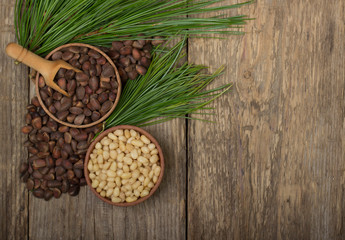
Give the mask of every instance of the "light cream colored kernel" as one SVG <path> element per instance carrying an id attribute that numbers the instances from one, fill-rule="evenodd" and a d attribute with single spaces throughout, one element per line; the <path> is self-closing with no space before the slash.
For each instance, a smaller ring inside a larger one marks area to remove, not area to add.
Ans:
<path id="1" fill-rule="evenodd" d="M 120 191 L 121 193 L 119 194 L 124 193 L 128 190 L 123 186 L 121 186 Z"/>
<path id="2" fill-rule="evenodd" d="M 158 154 L 158 149 L 155 149 L 151 151 L 150 154 L 153 155 Z"/>
<path id="3" fill-rule="evenodd" d="M 104 161 L 103 156 L 104 155 L 100 155 L 97 157 L 97 161 L 99 164 L 103 163 L 103 159 Z"/>
<path id="4" fill-rule="evenodd" d="M 99 176 L 101 172 L 102 171 L 99 170 L 95 171 L 96 176 Z"/>
<path id="5" fill-rule="evenodd" d="M 109 151 L 109 147 L 108 146 L 104 146 L 103 149 L 103 151 Z"/>
<path id="6" fill-rule="evenodd" d="M 143 183 L 143 186 L 146 187 L 149 183 L 150 182 L 150 178 L 148 177 L 146 177 Z"/>
<path id="7" fill-rule="evenodd" d="M 122 153 L 118 154 L 117 159 L 118 162 L 122 162 L 124 157 L 124 153 L 120 152 Z"/>
<path id="8" fill-rule="evenodd" d="M 145 176 L 144 175 L 140 175 L 138 179 L 139 179 L 140 182 L 144 182 L 145 178 Z"/>
<path id="9" fill-rule="evenodd" d="M 161 168 L 162 167 L 158 166 L 154 169 L 154 175 L 158 177 L 160 174 Z"/>
<path id="10" fill-rule="evenodd" d="M 113 177 L 109 177 L 105 180 L 107 180 L 107 182 L 115 182 L 115 178 Z"/>
<path id="11" fill-rule="evenodd" d="M 119 162 L 118 164 L 118 168 L 121 169 L 123 168 L 123 162 Z"/>
<path id="12" fill-rule="evenodd" d="M 136 181 L 136 179 L 132 178 L 131 177 L 128 181 L 129 184 L 134 184 Z"/>
<path id="13" fill-rule="evenodd" d="M 131 178 L 131 176 L 132 174 L 128 172 L 127 173 L 123 173 L 120 177 L 123 179 L 127 179 Z"/>
<path id="14" fill-rule="evenodd" d="M 135 196 L 138 197 L 140 196 L 140 192 L 136 189 L 133 191 Z"/>
<path id="15" fill-rule="evenodd" d="M 126 197 L 130 197 L 132 195 L 132 191 L 126 191 L 125 194 Z"/>
<path id="16" fill-rule="evenodd" d="M 112 162 L 110 166 L 110 170 L 115 171 L 117 170 L 117 163 L 116 162 Z"/>
<path id="17" fill-rule="evenodd" d="M 111 198 L 112 202 L 117 203 L 123 202 L 122 201 L 122 199 L 118 197 L 113 197 Z"/>
<path id="18" fill-rule="evenodd" d="M 137 169 L 138 165 L 136 162 L 133 162 L 130 166 L 130 170 L 132 170 L 132 171 L 136 169 Z"/>
<path id="19" fill-rule="evenodd" d="M 118 197 L 120 193 L 120 191 L 119 187 L 115 187 L 113 194 L 114 197 Z"/>
<path id="20" fill-rule="evenodd" d="M 103 154 L 103 150 L 102 149 L 98 149 L 96 153 L 97 157 L 98 155 L 102 155 Z"/>
<path id="21" fill-rule="evenodd" d="M 111 170 L 107 170 L 107 175 L 110 177 L 116 177 L 116 172 Z"/>
<path id="22" fill-rule="evenodd" d="M 125 200 L 125 196 L 124 192 L 121 192 L 120 195 L 119 195 L 123 202 Z"/>
<path id="23" fill-rule="evenodd" d="M 117 172 L 117 176 L 121 177 L 123 173 L 123 171 L 124 170 L 121 169 L 117 170 L 116 174 Z"/>
<path id="24" fill-rule="evenodd" d="M 92 181 L 92 186 L 93 188 L 97 188 L 99 184 L 99 181 L 96 179 Z"/>
<path id="25" fill-rule="evenodd" d="M 131 144 L 137 147 L 141 147 L 145 144 L 141 141 L 139 140 L 133 140 L 132 139 Z"/>
<path id="26" fill-rule="evenodd" d="M 144 197 L 148 195 L 149 193 L 149 191 L 145 189 L 146 190 L 144 190 L 141 192 L 140 197 Z"/>
<path id="27" fill-rule="evenodd" d="M 147 186 L 150 188 L 153 188 L 154 184 L 153 182 L 149 182 Z"/>
<path id="28" fill-rule="evenodd" d="M 121 178 L 120 177 L 116 177 L 115 180 L 116 185 L 119 187 L 121 186 Z"/>
<path id="29" fill-rule="evenodd" d="M 150 160 L 150 162 L 154 164 L 155 163 L 157 163 L 159 159 L 158 155 L 154 154 L 156 155 L 152 155 L 149 160 Z"/>
<path id="30" fill-rule="evenodd" d="M 147 153 L 143 153 L 142 156 L 148 159 L 152 158 L 151 157 L 151 154 Z M 148 162 L 149 162 L 149 161 L 148 160 Z"/>
<path id="31" fill-rule="evenodd" d="M 114 182 L 108 182 L 107 185 L 108 187 L 114 189 L 116 185 Z"/>
<path id="32" fill-rule="evenodd" d="M 124 135 L 127 139 L 131 137 L 130 132 L 127 128 L 125 131 L 124 129 Z"/>
<path id="33" fill-rule="evenodd" d="M 116 139 L 117 141 L 117 136 L 116 136 L 112 133 L 110 133 L 106 136 L 110 137 L 108 138 L 111 139 L 115 141 Z"/>
<path id="34" fill-rule="evenodd" d="M 138 153 L 136 149 L 133 149 L 130 153 L 132 159 L 137 159 L 138 157 Z"/>
<path id="35" fill-rule="evenodd" d="M 109 145 L 109 150 L 113 150 L 116 149 L 116 146 L 114 142 L 111 142 Z"/>
<path id="36" fill-rule="evenodd" d="M 122 152 L 118 147 L 116 150 L 118 154 L 122 153 Z"/>
<path id="37" fill-rule="evenodd" d="M 106 181 L 102 181 L 99 183 L 99 187 L 103 189 L 105 186 L 107 182 Z"/>
<path id="38" fill-rule="evenodd" d="M 120 136 L 119 135 L 118 140 L 123 142 L 123 143 L 127 142 L 127 138 L 124 136 Z"/>
<path id="39" fill-rule="evenodd" d="M 131 129 L 130 131 L 130 135 L 133 137 L 136 137 L 137 136 L 137 132 L 135 130 Z"/>
<path id="40" fill-rule="evenodd" d="M 151 142 L 145 135 L 141 135 L 141 137 L 140 138 L 142 142 L 146 144 L 150 144 Z"/>
<path id="41" fill-rule="evenodd" d="M 148 147 L 144 146 L 140 148 L 142 149 L 141 150 L 142 152 L 147 154 L 151 152 L 150 151 Z"/>
<path id="42" fill-rule="evenodd" d="M 110 155 L 109 151 L 103 151 L 103 158 L 105 161 L 109 159 Z"/>
<path id="43" fill-rule="evenodd" d="M 97 187 L 96 190 L 96 192 L 100 193 L 102 190 L 100 187 Z"/>
<path id="44" fill-rule="evenodd" d="M 151 143 L 147 145 L 149 146 L 148 147 L 150 150 L 151 151 L 156 148 L 155 144 Z"/>
<path id="45" fill-rule="evenodd" d="M 122 185 L 126 185 L 128 183 L 129 179 L 122 179 L 121 182 Z"/>
<path id="46" fill-rule="evenodd" d="M 102 148 L 102 144 L 99 142 L 97 142 L 95 146 L 96 149 L 101 149 Z"/>
<path id="47" fill-rule="evenodd" d="M 124 157 L 123 160 L 125 164 L 130 165 L 131 165 L 133 161 L 132 158 L 126 157 Z"/>
<path id="48" fill-rule="evenodd" d="M 126 151 L 126 147 L 124 143 L 125 142 L 119 141 L 119 148 L 122 152 Z"/>
<path id="49" fill-rule="evenodd" d="M 90 173 L 89 176 L 91 180 L 92 178 L 92 180 L 96 178 L 96 175 L 94 173 Z"/>
<path id="50" fill-rule="evenodd" d="M 91 161 L 89 161 L 88 164 L 88 170 L 91 171 L 93 170 L 93 165 Z"/>
<path id="51" fill-rule="evenodd" d="M 134 170 L 133 170 L 132 174 L 132 178 L 137 179 L 140 175 L 140 171 L 136 169 Z"/>
<path id="52" fill-rule="evenodd" d="M 99 169 L 99 165 L 97 163 L 93 165 L 93 171 L 97 172 Z M 96 175 L 97 175 L 97 174 L 96 173 Z"/>
<path id="53" fill-rule="evenodd" d="M 142 186 L 140 186 L 137 188 L 140 193 L 143 191 L 144 187 L 145 186 L 140 185 Z"/>
<path id="54" fill-rule="evenodd" d="M 154 174 L 153 170 L 152 169 L 149 173 L 149 175 L 148 175 L 150 179 L 152 179 Z"/>
<path id="55" fill-rule="evenodd" d="M 137 189 L 141 184 L 141 182 L 140 181 L 136 181 L 136 182 L 132 184 L 132 189 Z"/>
<path id="56" fill-rule="evenodd" d="M 146 177 L 147 177 L 149 173 L 149 169 L 147 168 L 142 168 L 142 169 L 141 173 Z"/>
<path id="57" fill-rule="evenodd" d="M 107 146 L 111 143 L 110 142 L 109 138 L 106 137 L 104 138 L 100 141 L 103 146 Z"/>
<path id="58" fill-rule="evenodd" d="M 114 131 L 114 135 L 119 136 L 123 136 L 123 130 L 121 129 L 116 130 Z"/>
<path id="59" fill-rule="evenodd" d="M 129 172 L 130 169 L 129 168 L 127 164 L 124 164 L 123 167 L 123 171 L 125 172 Z"/>
<path id="60" fill-rule="evenodd" d="M 90 159 L 95 159 L 97 156 L 98 155 L 94 154 L 98 151 L 94 150 L 95 153 L 92 153 L 90 155 Z"/>
<path id="61" fill-rule="evenodd" d="M 131 197 L 127 197 L 126 199 L 126 202 L 130 203 L 136 201 L 137 199 L 137 197 L 133 197 L 135 196 Z"/>
<path id="62" fill-rule="evenodd" d="M 99 177 L 102 181 L 105 181 L 108 177 L 106 174 L 102 173 L 101 173 Z"/>
<path id="63" fill-rule="evenodd" d="M 148 163 L 148 159 L 142 156 L 139 156 L 138 159 L 138 161 L 142 163 L 142 164 L 147 163 Z"/>
<path id="64" fill-rule="evenodd" d="M 131 152 L 134 148 L 134 146 L 132 144 L 128 143 L 126 145 L 126 151 Z"/>
<path id="65" fill-rule="evenodd" d="M 128 191 L 132 191 L 132 188 L 131 184 L 127 184 L 124 186 Z"/>
<path id="66" fill-rule="evenodd" d="M 137 162 L 138 166 L 138 167 L 142 167 L 144 165 L 140 162 Z"/>
<path id="67" fill-rule="evenodd" d="M 103 164 L 103 168 L 104 170 L 108 170 L 111 164 L 111 162 L 107 162 Z"/>
<path id="68" fill-rule="evenodd" d="M 106 196 L 106 192 L 105 191 L 101 191 L 100 194 L 103 198 L 104 197 Z"/>
<path id="69" fill-rule="evenodd" d="M 132 140 L 136 139 L 134 137 L 130 137 L 129 139 L 128 137 L 127 143 L 130 144 L 131 144 Z"/>
<path id="70" fill-rule="evenodd" d="M 158 178 L 156 175 L 154 175 L 152 180 L 155 184 L 157 182 Z"/>
<path id="71" fill-rule="evenodd" d="M 106 197 L 110 197 L 113 193 L 114 189 L 113 188 L 109 188 L 106 193 Z"/>

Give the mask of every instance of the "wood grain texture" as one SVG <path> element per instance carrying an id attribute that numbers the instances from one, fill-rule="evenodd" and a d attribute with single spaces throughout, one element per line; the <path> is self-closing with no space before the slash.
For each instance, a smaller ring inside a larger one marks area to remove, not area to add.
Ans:
<path id="1" fill-rule="evenodd" d="M 345 30 L 345 1 L 333 1 L 313 0 L 301 1 L 259 0 L 254 4 L 238 11 L 256 18 L 244 29 L 249 33 L 242 37 L 232 37 L 227 40 L 212 40 L 192 39 L 189 43 L 189 61 L 209 65 L 212 71 L 223 63 L 227 66 L 225 75 L 215 82 L 213 87 L 233 80 L 234 84 L 233 90 L 211 105 L 217 109 L 217 116 L 208 118 L 217 122 L 213 124 L 191 121 L 189 126 L 188 203 L 188 239 L 344 239 L 344 220 L 345 134 L 345 95 L 344 48 Z"/>
<path id="2" fill-rule="evenodd" d="M 7 57 L 3 51 L 9 42 L 15 41 L 13 22 L 14 1 L 9 2 L 4 0 L 0 0 L 0 27 L 1 31 L 0 40 L 0 87 L 1 91 L 0 98 L 0 142 L 1 146 L 0 163 L 0 239 L 22 239 L 26 238 L 28 228 L 27 223 L 28 195 L 24 184 L 20 181 L 19 167 L 20 163 L 27 158 L 27 153 L 23 145 L 26 137 L 21 132 L 21 127 L 24 123 L 24 118 L 25 108 L 28 98 L 28 93 L 27 68 L 20 66 L 14 64 L 14 61 Z"/>

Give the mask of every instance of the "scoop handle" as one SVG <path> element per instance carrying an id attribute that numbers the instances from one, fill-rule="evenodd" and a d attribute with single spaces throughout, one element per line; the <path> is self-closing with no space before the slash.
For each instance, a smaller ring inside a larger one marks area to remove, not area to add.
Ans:
<path id="1" fill-rule="evenodd" d="M 37 55 L 23 47 L 15 43 L 9 43 L 6 48 L 6 54 L 17 61 L 18 61 L 34 69 L 42 74 L 44 73 L 51 68 L 50 63 L 51 62 Z"/>

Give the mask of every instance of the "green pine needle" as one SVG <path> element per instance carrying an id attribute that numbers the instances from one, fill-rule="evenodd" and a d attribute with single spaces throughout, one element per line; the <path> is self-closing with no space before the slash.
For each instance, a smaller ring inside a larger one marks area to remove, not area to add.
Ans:
<path id="1" fill-rule="evenodd" d="M 221 68 L 212 74 L 206 74 L 202 73 L 204 66 L 183 63 L 182 66 L 177 67 L 176 63 L 184 57 L 182 50 L 185 46 L 186 38 L 169 50 L 157 48 L 154 53 L 152 62 L 146 74 L 134 80 L 128 81 L 123 91 L 119 102 L 114 111 L 106 121 L 105 128 L 109 128 L 113 126 L 124 124 L 143 126 L 152 125 L 176 118 L 201 119 L 188 117 L 188 114 L 201 110 L 213 110 L 205 106 L 229 90 L 232 85 L 228 84 L 209 90 L 204 90 L 207 85 L 220 75 L 223 69 Z M 209 112 L 204 113 L 196 112 L 199 114 L 214 114 Z"/>
<path id="2" fill-rule="evenodd" d="M 207 36 L 211 34 L 241 34 L 240 28 L 249 20 L 246 16 L 237 16 L 229 17 L 219 14 L 220 10 L 236 8 L 253 2 L 252 0 L 237 4 L 216 7 L 212 4 L 223 2 L 225 0 L 62 0 L 16 0 L 15 17 L 15 26 L 17 38 L 20 44 L 40 55 L 45 55 L 57 47 L 70 42 L 77 42 L 100 46 L 109 46 L 113 40 L 124 40 L 123 36 L 130 36 L 125 39 L 137 39 L 157 36 L 168 37 L 178 34 L 192 36 Z M 200 18 L 195 15 L 207 12 L 211 12 L 215 15 L 207 18 Z M 138 36 L 139 32 L 146 36 Z"/>

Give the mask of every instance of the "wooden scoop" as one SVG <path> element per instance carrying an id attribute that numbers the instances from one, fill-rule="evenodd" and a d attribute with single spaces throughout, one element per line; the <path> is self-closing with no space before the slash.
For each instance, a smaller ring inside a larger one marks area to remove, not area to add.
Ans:
<path id="1" fill-rule="evenodd" d="M 62 68 L 74 70 L 76 72 L 81 72 L 79 69 L 75 68 L 69 64 L 62 60 L 49 61 L 35 54 L 19 45 L 15 43 L 9 43 L 6 48 L 7 55 L 19 62 L 23 63 L 28 66 L 34 69 L 41 74 L 44 78 L 46 84 L 50 87 L 64 95 L 69 97 L 69 94 L 58 86 L 54 81 L 54 79 L 59 69 Z"/>

